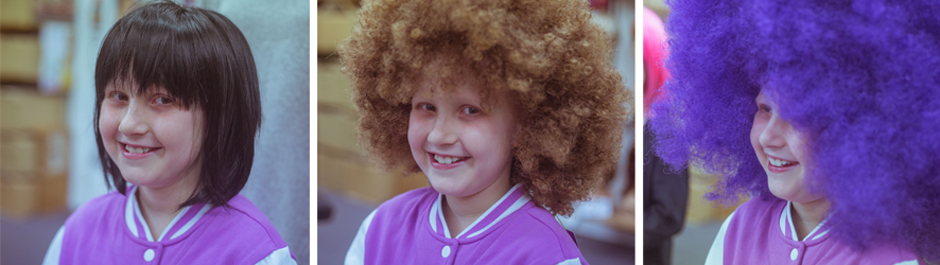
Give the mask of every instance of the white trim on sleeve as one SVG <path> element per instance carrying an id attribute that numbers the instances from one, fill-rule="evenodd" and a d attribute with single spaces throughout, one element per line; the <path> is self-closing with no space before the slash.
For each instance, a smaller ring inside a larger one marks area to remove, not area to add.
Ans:
<path id="1" fill-rule="evenodd" d="M 54 265 L 59 264 L 64 233 L 64 224 L 57 232 L 54 237 L 46 253 L 42 265 Z"/>
<path id="2" fill-rule="evenodd" d="M 704 265 L 719 265 L 723 264 L 723 253 L 724 241 L 729 224 L 733 217 L 736 212 L 735 211 L 724 221 L 709 251 L 706 259 Z"/>
<path id="3" fill-rule="evenodd" d="M 378 209 L 371 212 L 364 220 L 361 225 L 346 255 L 344 265 L 355 265 L 364 264 L 365 246 L 365 237 L 370 225 L 374 215 Z"/>
<path id="4" fill-rule="evenodd" d="M 911 260 L 898 263 L 894 264 L 897 265 L 919 265 L 919 261 L 915 259 L 916 260 Z"/>
<path id="5" fill-rule="evenodd" d="M 292 258 L 288 247 L 285 247 L 274 251 L 269 255 L 265 258 L 257 263 L 255 265 L 297 265 L 296 261 Z"/>
<path id="6" fill-rule="evenodd" d="M 558 265 L 579 265 L 583 264 L 581 263 L 579 258 L 572 258 L 574 259 L 565 260 L 557 264 Z"/>

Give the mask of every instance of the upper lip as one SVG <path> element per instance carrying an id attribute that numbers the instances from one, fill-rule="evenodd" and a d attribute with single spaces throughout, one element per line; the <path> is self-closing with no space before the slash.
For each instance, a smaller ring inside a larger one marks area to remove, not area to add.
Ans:
<path id="1" fill-rule="evenodd" d="M 768 157 L 776 160 L 780 160 L 788 162 L 798 163 L 798 161 L 793 160 L 785 159 L 775 156 L 767 154 Z"/>
<path id="2" fill-rule="evenodd" d="M 433 156 L 437 155 L 438 156 L 448 157 L 465 158 L 470 157 L 468 156 L 461 156 L 445 154 L 437 153 L 428 151 L 428 153 L 432 155 Z"/>
<path id="3" fill-rule="evenodd" d="M 123 146 L 129 146 L 135 148 L 144 148 L 153 149 L 158 148 L 160 147 L 155 147 L 139 145 L 122 142 L 119 141 L 119 143 Z"/>

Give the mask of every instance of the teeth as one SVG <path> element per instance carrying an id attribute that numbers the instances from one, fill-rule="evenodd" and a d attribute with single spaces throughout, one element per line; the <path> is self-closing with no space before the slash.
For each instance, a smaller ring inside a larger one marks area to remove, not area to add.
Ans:
<path id="1" fill-rule="evenodd" d="M 137 148 L 126 145 L 125 146 L 125 150 L 129 152 L 129 153 L 138 154 L 148 152 L 150 151 L 150 148 Z"/>
<path id="2" fill-rule="evenodd" d="M 793 162 L 771 158 L 768 157 L 768 159 L 771 165 L 781 167 L 790 165 L 794 163 L 795 162 Z"/>
<path id="3" fill-rule="evenodd" d="M 452 157 L 445 157 L 438 155 L 434 155 L 434 159 L 439 163 L 444 164 L 450 164 L 458 160 L 460 158 Z"/>

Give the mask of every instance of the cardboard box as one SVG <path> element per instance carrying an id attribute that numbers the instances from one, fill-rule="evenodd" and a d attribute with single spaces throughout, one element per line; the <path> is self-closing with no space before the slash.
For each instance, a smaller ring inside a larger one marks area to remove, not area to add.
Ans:
<path id="1" fill-rule="evenodd" d="M 339 9 L 339 10 L 323 8 L 323 9 L 318 8 L 317 20 L 317 54 L 324 55 L 329 55 L 334 53 L 339 43 L 349 37 L 352 33 L 354 27 L 357 23 L 357 16 L 356 9 Z"/>
<path id="2" fill-rule="evenodd" d="M 690 176 L 689 189 L 689 199 L 686 217 L 686 222 L 692 224 L 715 222 L 723 222 L 739 205 L 748 199 L 742 199 L 737 203 L 730 206 L 726 206 L 716 202 L 710 201 L 704 198 L 704 195 L 712 190 L 712 186 L 718 181 L 715 176 L 707 174 L 701 169 L 690 166 L 689 171 Z"/>
<path id="3" fill-rule="evenodd" d="M 0 27 L 4 30 L 30 31 L 38 29 L 38 23 L 34 1 L 32 0 L 4 0 L 0 2 Z"/>
<path id="4" fill-rule="evenodd" d="M 427 179 L 422 173 L 406 175 L 399 171 L 384 172 L 378 169 L 366 158 L 358 153 L 352 153 L 325 145 L 321 143 L 318 147 L 318 153 L 317 157 L 318 163 L 318 186 L 340 191 L 345 194 L 377 205 L 399 194 L 418 188 L 428 186 Z"/>
<path id="5" fill-rule="evenodd" d="M 4 33 L 0 35 L 0 64 L 0 81 L 5 82 L 22 83 L 33 84 L 37 83 L 39 66 L 40 50 L 38 35 L 34 34 L 24 34 Z"/>
<path id="6" fill-rule="evenodd" d="M 22 174 L 12 172 L 0 171 L 3 176 L 0 180 L 0 211 L 5 215 L 20 217 L 25 217 L 36 214 L 64 210 L 66 206 L 68 179 L 65 174 L 53 176 L 44 176 L 27 173 L 31 176 L 10 177 L 11 174 Z"/>
<path id="7" fill-rule="evenodd" d="M 0 89 L 0 129 L 54 128 L 55 127 L 60 127 L 65 123 L 66 103 L 66 98 L 62 96 L 45 96 L 41 95 L 32 87 L 22 87 L 2 86 Z"/>
<path id="8" fill-rule="evenodd" d="M 46 129 L 0 129 L 0 169 L 5 173 L 0 178 L 7 179 L 36 175 L 43 176 L 57 176 L 67 174 L 68 140 L 67 130 L 61 127 Z M 14 172 L 19 174 L 9 173 Z"/>

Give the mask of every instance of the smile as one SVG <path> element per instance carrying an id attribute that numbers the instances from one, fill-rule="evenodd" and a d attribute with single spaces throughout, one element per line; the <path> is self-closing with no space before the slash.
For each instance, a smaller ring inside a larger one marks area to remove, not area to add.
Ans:
<path id="1" fill-rule="evenodd" d="M 461 157 L 444 155 L 431 153 L 429 151 L 428 155 L 432 158 L 431 163 L 434 168 L 441 169 L 450 169 L 458 166 L 469 159 L 471 157 Z"/>
<path id="2" fill-rule="evenodd" d="M 791 169 L 797 165 L 799 165 L 799 162 L 781 159 L 768 156 L 768 167 L 769 171 L 776 173 L 780 173 L 785 172 Z"/>
<path id="3" fill-rule="evenodd" d="M 141 159 L 146 157 L 152 154 L 156 151 L 163 148 L 155 147 L 134 146 L 124 143 L 120 143 L 122 151 L 122 155 L 126 158 L 131 159 Z"/>

